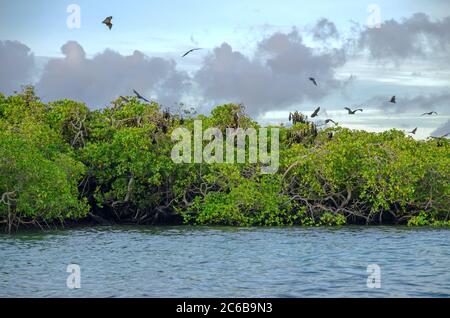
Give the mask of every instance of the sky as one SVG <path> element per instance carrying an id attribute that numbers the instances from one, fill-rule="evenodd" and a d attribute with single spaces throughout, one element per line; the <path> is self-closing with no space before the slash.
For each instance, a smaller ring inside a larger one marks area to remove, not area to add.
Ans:
<path id="1" fill-rule="evenodd" d="M 137 0 L 122 1 L 116 0 L 35 0 L 0 0 L 0 93 L 11 94 L 25 84 L 33 83 L 44 102 L 67 97 L 87 103 L 92 108 L 101 108 L 120 95 L 131 95 L 134 89 L 172 109 L 181 103 L 205 113 L 216 105 L 227 102 L 243 103 L 250 115 L 263 124 L 287 124 L 288 113 L 296 110 L 309 114 L 319 105 L 322 110 L 317 121 L 332 117 L 344 127 L 377 131 L 395 128 L 410 131 L 418 126 L 416 138 L 425 138 L 432 134 L 444 134 L 450 131 L 450 1 L 442 0 L 353 1 L 245 0 L 191 0 L 151 1 Z M 350 116 L 343 107 L 363 107 L 365 112 Z M 101 23 L 106 16 L 113 16 L 112 31 Z M 203 49 L 182 58 L 184 52 L 197 46 Z M 309 81 L 308 77 L 316 77 L 318 84 L 317 88 Z M 439 115 L 419 116 L 427 111 L 436 111 Z M 388 102 L 392 95 L 397 95 L 397 105 Z M 79 17 L 79 28 L 75 23 Z"/>

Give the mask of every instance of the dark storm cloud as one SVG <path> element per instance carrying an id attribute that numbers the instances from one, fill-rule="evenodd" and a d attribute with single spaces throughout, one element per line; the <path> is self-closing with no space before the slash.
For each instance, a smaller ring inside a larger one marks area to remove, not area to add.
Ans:
<path id="1" fill-rule="evenodd" d="M 0 93 L 11 94 L 15 90 L 20 90 L 21 86 L 30 83 L 33 69 L 34 67 L 34 57 L 29 48 L 25 45 L 16 41 L 0 41 Z"/>
<path id="2" fill-rule="evenodd" d="M 449 119 L 446 123 L 436 129 L 436 130 L 430 135 L 436 137 L 440 137 L 445 135 L 449 133 L 450 133 L 450 121 Z"/>
<path id="3" fill-rule="evenodd" d="M 397 96 L 397 103 L 393 104 L 388 101 L 391 97 L 382 96 L 378 96 L 371 99 L 366 104 L 373 105 L 380 105 L 380 108 L 389 113 L 403 113 L 417 111 L 417 112 L 438 111 L 448 111 L 448 105 L 450 105 L 450 93 L 442 93 L 438 94 L 420 95 L 411 98 L 409 97 Z"/>
<path id="4" fill-rule="evenodd" d="M 411 57 L 424 56 L 430 53 L 436 54 L 443 53 L 448 56 L 450 49 L 450 16 L 440 20 L 432 21 L 429 16 L 423 13 L 417 13 L 410 17 L 405 19 L 400 22 L 393 20 L 388 20 L 382 23 L 380 28 L 368 28 L 362 31 L 359 36 L 358 43 L 359 48 L 367 48 L 373 58 L 380 59 L 386 58 L 391 59 L 391 58 L 398 59 Z"/>
<path id="5" fill-rule="evenodd" d="M 65 57 L 61 59 L 57 58 L 50 60 L 46 66 L 41 78 L 36 86 L 37 92 L 47 100 L 67 98 L 85 102 L 91 107 L 97 108 L 105 106 L 113 99 L 121 95 L 131 95 L 133 88 L 151 98 L 157 97 L 158 101 L 164 104 L 172 104 L 177 101 L 183 92 L 187 74 L 176 71 L 176 65 L 174 61 L 161 58 L 149 58 L 139 51 L 135 51 L 131 56 L 125 56 L 111 50 L 106 50 L 90 59 L 86 57 L 84 49 L 76 42 L 71 41 L 66 43 L 61 49 Z"/>
<path id="6" fill-rule="evenodd" d="M 334 23 L 325 18 L 321 18 L 316 24 L 311 31 L 314 40 L 319 41 L 325 41 L 331 38 L 331 39 L 335 39 L 339 38 L 339 33 Z"/>
<path id="7" fill-rule="evenodd" d="M 276 33 L 264 39 L 258 43 L 254 57 L 250 58 L 237 51 L 233 50 L 229 44 L 225 43 L 215 49 L 205 60 L 201 68 L 195 75 L 195 79 L 202 91 L 204 98 L 215 101 L 243 102 L 250 114 L 259 114 L 269 110 L 291 105 L 307 99 L 316 101 L 327 95 L 331 90 L 339 87 L 340 83 L 334 77 L 336 68 L 344 64 L 346 60 L 345 52 L 341 50 L 318 51 L 306 45 L 298 32 L 294 30 L 289 33 Z M 319 85 L 315 86 L 309 81 L 309 77 L 315 77 Z"/>

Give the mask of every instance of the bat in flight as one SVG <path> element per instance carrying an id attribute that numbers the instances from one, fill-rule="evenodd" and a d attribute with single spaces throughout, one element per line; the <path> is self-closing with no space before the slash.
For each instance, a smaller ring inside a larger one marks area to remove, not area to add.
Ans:
<path id="1" fill-rule="evenodd" d="M 112 16 L 108 16 L 110 17 L 105 18 L 103 22 L 102 23 L 106 25 L 109 29 L 110 30 L 111 30 L 113 25 L 112 22 L 113 17 Z"/>
<path id="2" fill-rule="evenodd" d="M 193 52 L 199 50 L 203 49 L 201 48 L 195 48 L 193 49 L 192 49 L 188 51 L 184 54 L 181 56 L 184 57 Z"/>

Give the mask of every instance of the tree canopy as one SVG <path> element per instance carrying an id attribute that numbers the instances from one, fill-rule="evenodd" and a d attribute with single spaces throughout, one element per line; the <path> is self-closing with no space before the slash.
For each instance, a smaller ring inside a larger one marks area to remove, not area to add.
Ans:
<path id="1" fill-rule="evenodd" d="M 246 115 L 243 105 L 229 104 L 216 107 L 209 117 L 182 110 L 175 114 L 162 109 L 157 103 L 143 103 L 133 96 L 112 101 L 110 108 L 91 110 L 83 104 L 67 99 L 44 104 L 35 94 L 32 87 L 26 87 L 21 93 L 11 96 L 0 95 L 0 220 L 10 231 L 28 224 L 43 226 L 52 223 L 91 219 L 95 221 L 142 224 L 197 224 L 242 226 L 378 224 L 449 225 L 450 203 L 450 147 L 448 139 L 432 139 L 417 141 L 397 129 L 375 134 L 338 127 L 320 129 L 305 116 L 298 114 L 295 124 L 290 127 L 280 126 L 280 168 L 276 174 L 261 174 L 260 163 L 205 163 L 175 164 L 171 158 L 173 130 L 180 127 L 192 129 L 194 120 L 203 119 L 203 130 L 214 127 L 223 131 L 227 128 L 259 128 L 258 124 Z"/>

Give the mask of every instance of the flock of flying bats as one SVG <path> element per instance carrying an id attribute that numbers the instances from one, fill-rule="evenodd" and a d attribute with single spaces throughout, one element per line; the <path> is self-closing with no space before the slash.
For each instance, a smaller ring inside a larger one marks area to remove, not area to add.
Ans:
<path id="1" fill-rule="evenodd" d="M 112 22 L 113 16 L 108 16 L 110 17 L 105 18 L 102 23 L 104 24 L 111 30 L 113 26 Z M 358 111 L 363 112 L 362 108 L 352 110 L 351 108 L 345 107 L 349 115 L 355 115 Z M 144 97 L 135 90 L 133 92 L 137 98 L 146 102 L 150 103 L 150 101 Z M 201 50 L 201 48 L 193 48 L 184 53 L 181 57 L 185 57 L 189 54 L 198 50 Z M 421 114 L 421 116 L 427 116 L 438 115 L 437 111 L 432 111 Z M 318 116 L 321 109 L 321 107 L 319 107 L 312 113 L 311 118 L 314 118 Z M 330 119 L 326 119 L 325 124 L 333 123 L 335 125 L 339 125 L 334 120 Z M 316 86 L 318 86 L 316 79 L 310 76 L 309 80 Z M 392 96 L 389 102 L 396 105 L 396 96 Z M 416 134 L 418 127 L 409 132 L 409 134 Z M 120 97 L 127 102 L 130 101 L 126 98 L 122 96 Z M 438 138 L 444 138 L 450 135 L 450 133 L 446 133 L 448 134 Z M 289 118 L 292 119 L 292 113 L 290 113 Z"/>
<path id="2" fill-rule="evenodd" d="M 351 108 L 346 107 L 343 109 L 347 110 L 349 115 L 355 115 L 358 111 L 363 113 L 363 109 L 361 108 L 356 109 L 352 110 Z M 432 111 L 421 114 L 420 116 L 428 116 L 437 115 L 439 114 L 435 111 Z M 312 113 L 311 118 L 314 118 L 318 116 L 321 109 L 321 107 L 319 107 Z M 337 123 L 331 119 L 326 119 L 324 124 L 332 123 L 337 126 L 339 124 Z M 389 101 L 390 103 L 395 104 L 397 103 L 396 98 L 396 96 L 392 96 L 390 100 Z M 316 86 L 318 86 L 316 79 L 310 76 L 309 80 Z M 416 134 L 416 133 L 418 129 L 416 126 L 416 128 L 409 132 L 407 133 L 412 134 Z M 450 133 L 443 136 L 441 137 L 447 137 Z M 289 117 L 292 118 L 292 112 Z"/>

